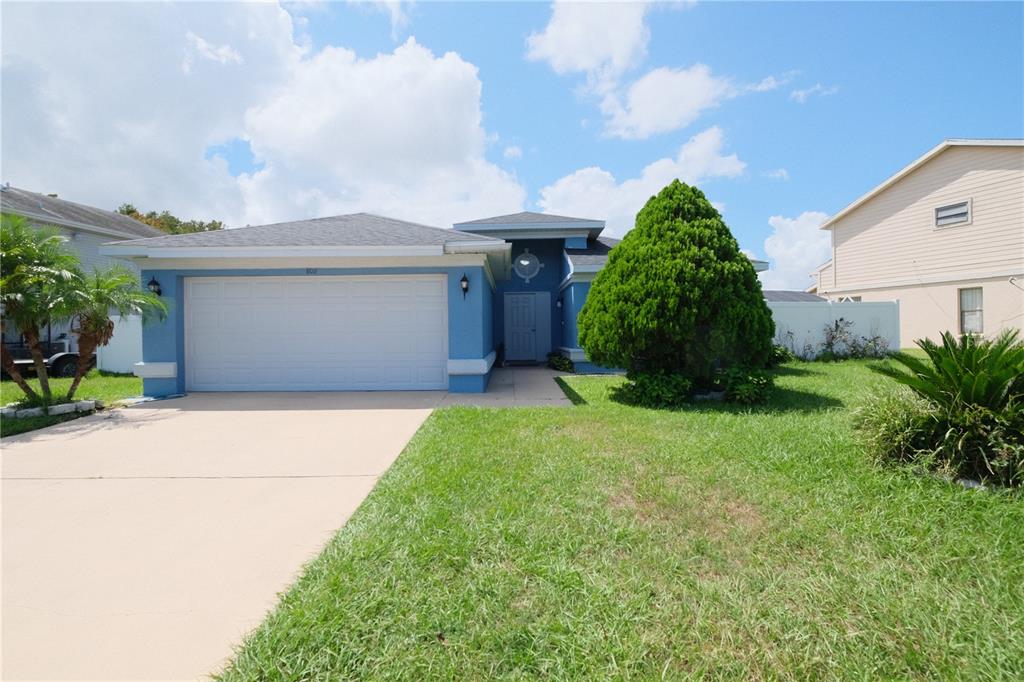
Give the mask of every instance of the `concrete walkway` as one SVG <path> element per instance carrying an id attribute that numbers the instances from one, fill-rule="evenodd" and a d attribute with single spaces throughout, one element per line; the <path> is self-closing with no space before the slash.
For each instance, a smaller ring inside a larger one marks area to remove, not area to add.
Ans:
<path id="1" fill-rule="evenodd" d="M 544 367 L 525 366 L 517 367 L 496 368 L 493 372 L 486 392 L 482 394 L 445 394 L 438 406 L 457 405 L 473 405 L 485 407 L 546 406 L 571 406 L 571 402 L 567 399 L 554 378 L 566 375 Z"/>
<path id="2" fill-rule="evenodd" d="M 2 482 L 2 638 L 0 642 L 0 679 L 197 679 L 217 670 L 314 556 L 351 515 L 435 407 L 455 404 L 497 407 L 569 405 L 548 368 L 529 368 L 496 369 L 487 393 L 478 395 L 435 392 L 385 393 L 198 394 L 114 410 L 3 440 L 0 458 Z"/>

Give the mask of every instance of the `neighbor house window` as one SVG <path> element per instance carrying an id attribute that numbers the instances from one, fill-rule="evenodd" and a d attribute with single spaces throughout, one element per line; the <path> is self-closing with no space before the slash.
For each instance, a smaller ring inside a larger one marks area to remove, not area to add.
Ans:
<path id="1" fill-rule="evenodd" d="M 941 207 L 935 209 L 935 227 L 942 227 L 971 222 L 971 203 L 969 200 Z"/>
<path id="2" fill-rule="evenodd" d="M 979 335 L 983 333 L 983 293 L 982 288 L 959 289 L 960 333 L 966 335 Z"/>

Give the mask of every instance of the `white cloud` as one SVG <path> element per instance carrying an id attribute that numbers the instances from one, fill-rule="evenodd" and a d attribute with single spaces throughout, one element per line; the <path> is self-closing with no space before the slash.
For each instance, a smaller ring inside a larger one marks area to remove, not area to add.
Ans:
<path id="1" fill-rule="evenodd" d="M 627 87 L 623 77 L 628 70 L 640 64 L 646 54 L 650 33 L 646 20 L 649 4 L 640 2 L 606 3 L 554 2 L 549 22 L 542 33 L 532 33 L 527 42 L 527 59 L 545 61 L 559 74 L 582 73 L 587 75 L 583 93 L 598 98 L 605 121 L 605 135 L 627 139 L 641 139 L 689 126 L 703 111 L 717 106 L 724 100 L 747 93 L 773 90 L 790 81 L 794 71 L 779 77 L 770 76 L 750 85 L 737 85 L 727 78 L 713 75 L 708 66 L 698 63 L 686 68 L 654 68 Z"/>
<path id="2" fill-rule="evenodd" d="M 724 136 L 720 128 L 712 127 L 696 135 L 681 147 L 676 157 L 658 159 L 644 168 L 639 177 L 620 182 L 609 172 L 599 167 L 584 168 L 562 178 L 541 190 L 539 204 L 543 210 L 554 213 L 606 220 L 609 235 L 620 236 L 633 227 L 637 213 L 649 199 L 675 178 L 690 184 L 698 184 L 714 178 L 730 178 L 742 175 L 747 165 L 734 154 L 725 155 L 722 151 Z"/>
<path id="3" fill-rule="evenodd" d="M 233 226 L 365 210 L 445 226 L 457 220 L 520 210 L 526 194 L 516 179 L 485 159 L 486 138 L 480 107 L 481 84 L 476 68 L 453 52 L 438 56 L 412 40 L 372 59 L 360 59 L 350 50 L 330 47 L 312 55 L 296 38 L 291 16 L 278 6 L 263 4 L 158 4 L 53 5 L 42 3 L 5 7 L 2 29 L 4 94 L 1 157 L 6 182 L 107 208 L 128 200 L 143 208 L 168 209 L 185 217 L 218 218 Z M 181 69 L 182 35 L 200 25 L 207 45 L 230 46 L 243 60 L 226 69 Z M 207 148 L 233 138 L 247 139 L 262 170 L 232 178 L 222 157 L 205 158 Z"/>
<path id="4" fill-rule="evenodd" d="M 819 229 L 821 224 L 828 218 L 827 214 L 815 211 L 807 211 L 794 218 L 773 215 L 768 221 L 774 232 L 764 241 L 764 250 L 770 260 L 770 269 L 760 274 L 765 289 L 804 289 L 813 283 L 809 273 L 831 257 L 831 239 L 828 231 Z"/>
<path id="5" fill-rule="evenodd" d="M 820 96 L 829 96 L 837 93 L 839 90 L 838 86 L 823 86 L 820 82 L 811 87 L 806 89 L 799 89 L 793 90 L 790 94 L 790 99 L 802 104 L 807 102 L 810 97 L 815 95 Z"/>
<path id="6" fill-rule="evenodd" d="M 653 135 L 687 127 L 707 110 L 719 106 L 722 102 L 745 94 L 767 92 L 777 89 L 789 81 L 793 74 L 788 73 L 779 77 L 769 76 L 756 83 L 739 85 L 729 78 L 713 75 L 709 66 L 699 63 L 687 68 L 672 69 L 663 67 L 651 70 L 628 87 L 624 98 L 614 89 L 603 96 L 601 108 L 606 117 L 605 134 L 625 139 L 645 139 Z"/>
<path id="7" fill-rule="evenodd" d="M 382 12 L 387 14 L 390 21 L 392 38 L 397 40 L 399 35 L 408 27 L 411 21 L 407 10 L 415 4 L 414 0 L 348 0 L 349 5 Z"/>
<path id="8" fill-rule="evenodd" d="M 534 61 L 546 61 L 559 74 L 582 72 L 597 80 L 614 78 L 635 65 L 645 56 L 650 33 L 644 19 L 649 5 L 641 2 L 597 3 L 573 2 L 554 2 L 550 21 L 542 32 L 531 34 L 527 40 L 527 58 Z"/>
<path id="9" fill-rule="evenodd" d="M 787 181 L 791 178 L 786 168 L 778 168 L 776 169 L 762 172 L 762 176 L 772 179 L 784 181 Z"/>
<path id="10" fill-rule="evenodd" d="M 521 147 L 514 145 L 508 145 L 504 150 L 503 154 L 504 158 L 509 159 L 518 159 L 522 158 L 523 154 Z"/>
<path id="11" fill-rule="evenodd" d="M 190 30 L 186 32 L 186 44 L 185 55 L 182 65 L 182 70 L 186 73 L 190 72 L 194 58 L 197 55 L 205 59 L 224 65 L 232 63 L 239 64 L 243 62 L 242 56 L 230 45 L 215 46 Z"/>
<path id="12" fill-rule="evenodd" d="M 411 38 L 393 52 L 365 60 L 346 49 L 328 48 L 297 65 L 290 78 L 263 102 L 247 111 L 245 128 L 257 158 L 266 159 L 268 165 L 243 188 L 249 201 L 257 205 L 265 204 L 261 192 L 283 193 L 279 211 L 324 214 L 366 208 L 389 215 L 446 225 L 494 205 L 514 210 L 524 202 L 524 191 L 512 177 L 483 159 L 487 138 L 481 122 L 480 98 L 481 87 L 476 68 L 453 52 L 438 57 Z M 321 195 L 302 193 L 311 188 L 340 188 Z"/>
<path id="13" fill-rule="evenodd" d="M 649 72 L 632 84 L 627 90 L 624 105 L 617 94 L 607 94 L 602 103 L 602 109 L 607 116 L 606 133 L 613 136 L 629 139 L 643 139 L 655 134 L 684 128 L 692 123 L 704 110 L 718 106 L 725 99 L 735 95 L 736 89 L 727 79 L 713 76 L 710 69 L 704 64 L 696 64 L 688 69 L 657 68 Z"/>

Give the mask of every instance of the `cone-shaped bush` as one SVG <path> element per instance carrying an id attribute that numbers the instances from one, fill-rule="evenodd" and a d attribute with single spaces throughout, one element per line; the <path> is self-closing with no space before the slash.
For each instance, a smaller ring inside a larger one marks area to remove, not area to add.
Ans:
<path id="1" fill-rule="evenodd" d="M 591 360 L 604 366 L 624 368 L 631 374 L 680 374 L 691 379 L 696 387 L 710 386 L 716 367 L 765 367 L 770 359 L 774 326 L 752 263 L 742 252 L 722 218 L 700 190 L 675 180 L 649 201 L 638 214 L 635 226 L 611 252 L 607 263 L 595 279 L 578 319 L 580 344 Z"/>

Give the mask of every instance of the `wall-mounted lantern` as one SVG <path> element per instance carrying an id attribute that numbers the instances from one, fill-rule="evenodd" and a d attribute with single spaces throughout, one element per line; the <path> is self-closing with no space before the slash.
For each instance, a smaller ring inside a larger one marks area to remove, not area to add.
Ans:
<path id="1" fill-rule="evenodd" d="M 464 298 L 465 298 L 468 293 L 469 289 L 469 279 L 464 273 L 460 281 L 460 285 Z"/>
<path id="2" fill-rule="evenodd" d="M 151 277 L 151 279 L 148 283 L 147 286 L 150 291 L 157 296 L 161 296 L 162 291 L 159 282 L 154 278 L 156 277 Z"/>

